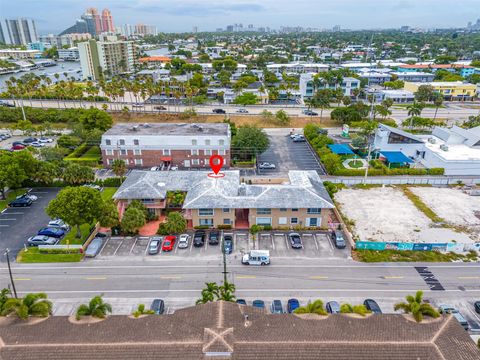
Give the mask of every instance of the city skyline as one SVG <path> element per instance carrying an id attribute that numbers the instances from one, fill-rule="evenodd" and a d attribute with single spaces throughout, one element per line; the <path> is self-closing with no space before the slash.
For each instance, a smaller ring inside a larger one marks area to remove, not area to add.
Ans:
<path id="1" fill-rule="evenodd" d="M 429 0 L 419 3 L 409 0 L 399 0 L 392 3 L 375 0 L 367 0 L 361 3 L 351 0 L 341 0 L 337 2 L 316 4 L 310 0 L 299 0 L 293 4 L 285 0 L 266 0 L 261 3 L 247 0 L 234 0 L 227 3 L 216 0 L 206 0 L 200 3 L 189 0 L 172 1 L 142 0 L 128 1 L 124 0 L 114 1 L 108 0 L 84 3 L 80 3 L 70 0 L 46 0 L 41 3 L 31 0 L 26 0 L 21 3 L 3 2 L 1 6 L 3 15 L 7 18 L 26 17 L 33 18 L 37 25 L 39 33 L 59 33 L 77 19 L 85 12 L 85 8 L 93 7 L 98 9 L 109 8 L 115 19 L 115 25 L 141 22 L 156 25 L 161 32 L 190 32 L 193 26 L 197 26 L 199 31 L 212 31 L 234 23 L 253 24 L 257 27 L 269 27 L 275 29 L 285 26 L 301 26 L 305 28 L 331 28 L 339 24 L 342 28 L 355 29 L 397 28 L 405 25 L 413 27 L 434 28 L 465 27 L 468 22 L 475 22 L 478 16 L 472 14 L 471 8 L 475 8 L 476 0 L 465 0 L 461 8 L 452 6 L 447 0 L 433 1 Z M 318 5 L 316 11 L 312 11 L 312 5 Z M 374 14 L 374 23 L 371 19 Z"/>

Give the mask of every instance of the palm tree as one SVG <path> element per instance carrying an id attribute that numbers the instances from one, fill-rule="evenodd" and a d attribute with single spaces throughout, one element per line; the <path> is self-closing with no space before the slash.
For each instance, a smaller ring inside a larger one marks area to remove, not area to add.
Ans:
<path id="1" fill-rule="evenodd" d="M 102 296 L 94 296 L 90 301 L 88 305 L 84 304 L 80 305 L 77 310 L 76 315 L 76 319 L 79 320 L 81 316 L 90 316 L 100 318 L 105 318 L 108 313 L 112 313 L 112 308 L 110 304 L 104 302 Z"/>
<path id="2" fill-rule="evenodd" d="M 411 105 L 407 106 L 408 114 L 410 116 L 420 116 L 422 111 L 424 107 L 424 105 L 420 103 L 415 102 Z"/>
<path id="3" fill-rule="evenodd" d="M 202 298 L 198 299 L 195 304 L 204 304 L 206 303 L 215 301 L 216 297 L 218 300 L 219 294 L 219 289 L 218 285 L 214 282 L 209 282 L 211 283 L 205 283 L 207 287 L 202 290 Z"/>
<path id="4" fill-rule="evenodd" d="M 324 310 L 323 301 L 321 300 L 315 300 L 314 302 L 310 302 L 305 306 L 297 308 L 294 312 L 297 314 L 309 314 L 311 313 L 321 315 L 327 315 L 327 313 L 325 309 Z"/>
<path id="5" fill-rule="evenodd" d="M 1 290 L 0 295 L 0 313 L 2 312 L 3 308 L 4 305 L 9 298 L 9 295 L 11 295 L 11 291 L 7 288 L 5 288 Z"/>
<path id="6" fill-rule="evenodd" d="M 351 304 L 345 303 L 341 305 L 340 309 L 340 313 L 354 313 L 363 316 L 371 312 L 363 304 L 359 305 L 356 305 L 352 306 Z"/>
<path id="7" fill-rule="evenodd" d="M 434 122 L 436 119 L 438 110 L 441 105 L 442 107 L 443 101 L 443 96 L 441 94 L 437 93 L 436 94 L 433 101 L 436 108 L 435 111 L 434 118 Z"/>
<path id="8" fill-rule="evenodd" d="M 145 315 L 152 314 L 156 313 L 152 310 L 145 310 L 145 305 L 143 304 L 139 304 L 136 311 L 135 311 L 131 314 L 136 318 L 140 316 L 141 315 Z"/>
<path id="9" fill-rule="evenodd" d="M 440 315 L 430 304 L 424 302 L 423 297 L 423 291 L 417 291 L 415 296 L 408 295 L 406 298 L 407 302 L 398 303 L 394 305 L 394 311 L 403 310 L 407 314 L 411 313 L 414 318 L 417 322 L 421 322 L 423 320 L 423 316 L 429 316 L 437 319 Z"/>
<path id="10" fill-rule="evenodd" d="M 218 300 L 230 301 L 234 301 L 235 300 L 235 296 L 234 294 L 235 290 L 235 286 L 233 283 L 225 282 L 224 285 L 219 286 L 219 293 Z"/>
<path id="11" fill-rule="evenodd" d="M 19 299 L 15 298 L 11 298 L 7 299 L 3 306 L 2 315 L 7 315 L 14 314 L 19 318 L 25 320 L 30 316 L 41 317 L 46 317 L 50 315 L 52 311 L 52 303 L 47 299 L 47 295 L 44 293 L 31 293 L 33 294 L 28 294 L 23 298 Z"/>
<path id="12" fill-rule="evenodd" d="M 124 161 L 121 159 L 115 159 L 112 164 L 112 169 L 114 173 L 117 177 L 120 177 L 124 175 L 126 171 L 127 170 L 125 161 Z"/>

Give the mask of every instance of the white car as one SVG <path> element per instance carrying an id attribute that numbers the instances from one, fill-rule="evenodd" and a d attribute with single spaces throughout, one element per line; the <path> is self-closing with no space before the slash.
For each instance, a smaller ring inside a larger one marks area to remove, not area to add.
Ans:
<path id="1" fill-rule="evenodd" d="M 144 107 L 144 104 L 142 103 L 136 103 L 132 104 L 132 107 Z"/>
<path id="2" fill-rule="evenodd" d="M 39 200 L 37 199 L 39 198 L 35 195 L 29 193 L 25 193 L 25 194 L 18 196 L 17 195 L 17 199 L 19 199 L 23 197 L 31 199 L 33 201 Z"/>
<path id="3" fill-rule="evenodd" d="M 35 141 L 35 142 L 30 143 L 30 146 L 37 147 L 44 147 L 45 145 L 45 144 L 39 141 Z"/>
<path id="4" fill-rule="evenodd" d="M 47 138 L 43 137 L 39 139 L 38 142 L 43 143 L 52 143 L 53 141 L 53 139 L 49 138 Z"/>
<path id="5" fill-rule="evenodd" d="M 49 221 L 48 226 L 49 227 L 61 228 L 62 229 L 68 231 L 70 230 L 70 226 L 60 219 L 56 219 Z"/>
<path id="6" fill-rule="evenodd" d="M 158 167 L 153 167 L 149 170 L 152 171 L 160 171 L 160 168 Z"/>
<path id="7" fill-rule="evenodd" d="M 259 169 L 274 169 L 276 168 L 275 164 L 270 163 L 266 162 L 265 162 L 258 164 Z"/>
<path id="8" fill-rule="evenodd" d="M 178 244 L 178 248 L 183 249 L 188 248 L 189 244 L 190 235 L 186 234 L 181 234 L 179 238 Z"/>
<path id="9" fill-rule="evenodd" d="M 293 139 L 299 136 L 301 136 L 301 134 L 296 133 L 294 134 L 290 134 L 290 138 Z"/>
<path id="10" fill-rule="evenodd" d="M 244 109 L 245 108 L 241 108 L 236 111 L 238 113 L 248 113 L 248 110 Z"/>

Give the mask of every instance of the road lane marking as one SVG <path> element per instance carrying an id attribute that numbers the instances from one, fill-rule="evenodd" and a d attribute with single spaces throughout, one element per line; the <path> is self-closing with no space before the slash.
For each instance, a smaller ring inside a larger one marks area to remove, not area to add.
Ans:
<path id="1" fill-rule="evenodd" d="M 403 276 L 381 276 L 385 279 L 402 279 L 405 277 Z"/>
<path id="2" fill-rule="evenodd" d="M 15 218 L 11 219 L 13 218 L 8 219 L 6 218 L 0 218 L 0 221 L 14 221 L 18 220 Z"/>
<path id="3" fill-rule="evenodd" d="M 89 280 L 105 280 L 108 278 L 104 277 L 87 277 L 84 279 Z"/>
<path id="4" fill-rule="evenodd" d="M 162 276 L 159 278 L 164 279 L 180 279 L 183 277 L 181 276 Z"/>
<path id="5" fill-rule="evenodd" d="M 253 275 L 252 275 L 237 275 L 236 278 L 239 279 L 253 279 L 257 277 Z"/>
<path id="6" fill-rule="evenodd" d="M 311 276 L 308 278 L 313 279 L 328 279 L 328 276 Z"/>
<path id="7" fill-rule="evenodd" d="M 10 227 L 10 225 L 0 225 L 0 227 Z"/>
<path id="8" fill-rule="evenodd" d="M 458 277 L 458 279 L 479 279 L 480 277 L 480 276 L 462 276 Z"/>
<path id="9" fill-rule="evenodd" d="M 9 212 L 5 215 L 23 215 L 26 213 L 22 212 Z"/>
<path id="10" fill-rule="evenodd" d="M 15 281 L 29 281 L 33 279 L 30 278 L 14 278 Z"/>

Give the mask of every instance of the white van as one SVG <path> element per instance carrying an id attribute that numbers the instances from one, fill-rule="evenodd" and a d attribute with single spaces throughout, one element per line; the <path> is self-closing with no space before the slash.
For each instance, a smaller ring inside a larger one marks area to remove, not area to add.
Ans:
<path id="1" fill-rule="evenodd" d="M 242 264 L 251 265 L 266 265 L 270 264 L 270 258 L 269 251 L 267 250 L 251 250 L 243 256 L 242 260 Z"/>

